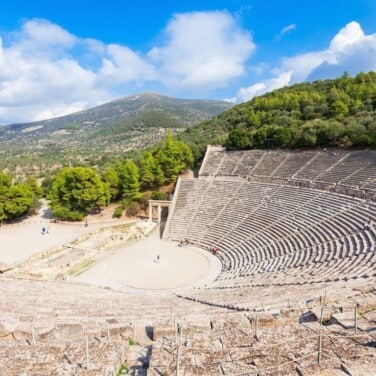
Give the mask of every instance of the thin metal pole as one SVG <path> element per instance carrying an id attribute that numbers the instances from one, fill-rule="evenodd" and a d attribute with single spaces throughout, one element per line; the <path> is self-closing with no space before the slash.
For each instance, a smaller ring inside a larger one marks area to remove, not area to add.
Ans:
<path id="1" fill-rule="evenodd" d="M 36 344 L 36 340 L 35 331 L 34 327 L 32 327 L 32 344 L 35 345 Z"/>
<path id="2" fill-rule="evenodd" d="M 180 372 L 179 373 L 180 361 L 180 354 L 182 339 L 181 341 L 182 332 L 182 328 L 180 325 L 180 327 L 178 330 L 178 336 L 179 336 L 177 340 L 177 348 L 176 365 L 176 376 L 179 376 Z"/>
<path id="3" fill-rule="evenodd" d="M 85 336 L 85 340 L 86 356 L 86 367 L 88 370 L 90 365 L 89 354 L 89 346 L 88 335 Z"/>
<path id="4" fill-rule="evenodd" d="M 323 316 L 324 306 L 321 307 L 320 322 L 320 328 L 322 326 Z"/>
<path id="5" fill-rule="evenodd" d="M 322 336 L 321 331 L 320 331 L 318 339 L 318 365 L 321 365 L 321 361 L 322 349 Z"/>

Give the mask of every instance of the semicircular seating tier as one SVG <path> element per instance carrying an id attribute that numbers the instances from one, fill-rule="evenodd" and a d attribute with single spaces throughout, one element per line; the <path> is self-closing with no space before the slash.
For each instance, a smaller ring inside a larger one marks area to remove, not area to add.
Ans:
<path id="1" fill-rule="evenodd" d="M 296 185 L 333 191 L 363 198 L 376 199 L 376 150 L 360 150 L 354 151 L 327 149 L 319 150 L 294 151 L 276 150 L 226 151 L 223 147 L 213 146 L 208 146 L 206 154 L 199 173 L 200 178 L 217 177 L 239 177 L 254 181 L 268 181 L 292 185 Z"/>
<path id="2" fill-rule="evenodd" d="M 234 286 L 285 284 L 314 283 L 354 278 L 372 278 L 376 276 L 376 255 L 375 251 L 376 233 L 373 225 L 376 221 L 376 203 L 370 197 L 365 198 L 365 189 L 370 192 L 376 177 L 376 153 L 372 151 L 308 151 L 297 153 L 281 151 L 258 151 L 226 152 L 223 148 L 209 147 L 197 180 L 181 178 L 177 185 L 174 199 L 163 237 L 175 241 L 186 239 L 202 248 L 210 250 L 214 247 L 218 249 L 223 268 L 218 278 L 208 288 L 223 288 Z M 351 193 L 345 188 L 340 194 L 338 187 L 343 187 L 345 180 Z M 304 176 L 306 180 L 307 184 L 299 184 L 299 179 Z M 314 184 L 319 178 L 322 185 Z M 363 189 L 362 194 L 353 194 Z"/>

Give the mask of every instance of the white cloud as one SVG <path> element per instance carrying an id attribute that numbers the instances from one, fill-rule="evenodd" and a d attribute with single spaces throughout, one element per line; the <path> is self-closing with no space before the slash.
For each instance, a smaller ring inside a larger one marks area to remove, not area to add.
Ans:
<path id="1" fill-rule="evenodd" d="M 147 53 L 135 51 L 123 45 L 107 44 L 91 38 L 83 39 L 46 20 L 34 19 L 24 22 L 20 29 L 10 33 L 0 35 L 0 124 L 15 122 L 25 122 L 46 117 L 63 115 L 69 112 L 88 108 L 137 90 L 141 90 L 147 85 L 167 86 L 172 90 L 186 87 L 193 91 L 198 88 L 211 89 L 224 86 L 231 80 L 242 75 L 245 71 L 245 64 L 255 47 L 250 35 L 236 24 L 236 17 L 227 12 L 197 12 L 175 15 L 165 30 L 165 42 L 153 48 Z"/>
<path id="2" fill-rule="evenodd" d="M 287 34 L 296 29 L 296 25 L 295 24 L 291 24 L 289 25 L 288 25 L 282 28 L 279 34 L 280 37 L 281 35 L 281 37 Z"/>
<path id="3" fill-rule="evenodd" d="M 73 111 L 77 111 L 94 106 L 119 96 L 117 89 L 127 83 L 140 80 L 145 81 L 153 79 L 153 66 L 145 61 L 140 55 L 126 47 L 113 44 L 107 45 L 94 39 L 81 39 L 71 34 L 58 26 L 44 20 L 29 20 L 23 25 L 20 31 L 8 35 L 9 43 L 5 46 L 0 42 L 0 124 L 38 120 L 47 117 L 64 115 Z"/>
<path id="4" fill-rule="evenodd" d="M 60 115 L 94 106 L 128 93 L 151 87 L 164 87 L 171 91 L 195 94 L 228 87 L 246 74 L 255 74 L 254 82 L 238 91 L 236 101 L 242 101 L 289 84 L 306 80 L 338 76 L 346 69 L 351 75 L 361 71 L 376 70 L 376 34 L 366 35 L 358 23 L 351 22 L 338 32 L 325 49 L 282 58 L 278 65 L 262 63 L 247 67 L 248 60 L 256 48 L 250 34 L 238 25 L 236 16 L 224 11 L 177 14 L 169 21 L 162 37 L 163 41 L 146 52 L 135 51 L 124 45 L 104 43 L 98 40 L 81 38 L 48 21 L 37 19 L 26 21 L 16 32 L 0 35 L 0 124 L 23 122 Z M 295 29 L 292 23 L 281 30 L 281 36 Z"/>
<path id="5" fill-rule="evenodd" d="M 334 78 L 340 76 L 345 70 L 354 75 L 360 71 L 365 71 L 376 70 L 376 34 L 365 35 L 360 25 L 356 22 L 350 22 L 335 35 L 326 49 L 297 55 L 290 57 L 283 58 L 280 65 L 273 70 L 275 77 L 261 81 L 240 89 L 237 94 L 237 101 L 239 102 L 252 99 L 253 97 L 290 84 L 307 80 Z"/>
<path id="6" fill-rule="evenodd" d="M 104 83 L 114 85 L 119 85 L 131 81 L 146 81 L 155 79 L 155 70 L 152 65 L 144 60 L 141 56 L 130 49 L 121 45 L 109 44 L 106 49 L 106 56 L 103 60 L 103 64 L 98 77 L 99 80 L 103 80 Z"/>
<path id="7" fill-rule="evenodd" d="M 334 37 L 330 43 L 329 50 L 332 51 L 343 51 L 347 48 L 365 38 L 365 36 L 363 31 L 360 26 L 357 22 L 353 21 L 348 24 Z"/>
<path id="8" fill-rule="evenodd" d="M 292 72 L 290 71 L 288 72 L 283 72 L 278 76 L 268 80 L 254 84 L 244 88 L 240 89 L 237 95 L 237 101 L 242 102 L 247 101 L 251 99 L 256 96 L 258 96 L 287 85 L 290 83 Z"/>
<path id="9" fill-rule="evenodd" d="M 15 49 L 24 53 L 28 52 L 34 56 L 39 55 L 42 57 L 53 56 L 55 57 L 60 54 L 63 54 L 77 43 L 78 39 L 75 36 L 63 29 L 61 27 L 46 20 L 40 19 L 34 19 L 25 22 L 19 32 L 13 33 L 13 45 Z"/>
<path id="10" fill-rule="evenodd" d="M 81 40 L 56 25 L 44 20 L 30 20 L 23 25 L 20 31 L 7 35 L 8 43 L 0 43 L 0 112 L 0 124 L 15 122 L 30 121 L 39 119 L 48 114 L 56 116 L 65 114 L 71 110 L 80 110 L 89 105 L 94 105 L 111 98 L 111 93 L 96 84 L 96 73 L 89 69 L 83 68 L 78 60 L 70 56 L 73 48 L 86 44 L 85 40 Z M 89 44 L 85 48 L 89 51 Z"/>
<path id="11" fill-rule="evenodd" d="M 246 61 L 254 50 L 255 46 L 250 35 L 236 25 L 234 17 L 226 12 L 197 12 L 193 13 L 175 15 L 165 30 L 166 42 L 164 46 L 151 49 L 149 56 L 159 69 L 159 73 L 163 82 L 170 86 L 193 87 L 208 86 L 212 88 L 223 87 L 230 80 L 244 74 Z"/>
<path id="12" fill-rule="evenodd" d="M 229 98 L 224 98 L 223 101 L 230 103 L 231 103 L 235 104 L 237 100 L 237 97 L 233 97 Z"/>

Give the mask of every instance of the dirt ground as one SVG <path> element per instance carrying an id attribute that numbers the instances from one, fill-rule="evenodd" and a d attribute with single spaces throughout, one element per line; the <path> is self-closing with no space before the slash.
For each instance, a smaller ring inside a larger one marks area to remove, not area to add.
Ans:
<path id="1" fill-rule="evenodd" d="M 159 232 L 155 231 L 149 237 L 124 247 L 111 257 L 101 261 L 75 279 L 79 281 L 120 289 L 129 287 L 156 290 L 161 289 L 174 289 L 208 282 L 214 280 L 219 274 L 221 270 L 221 262 L 209 253 L 192 246 L 181 247 L 174 243 L 164 241 L 159 238 Z"/>
<path id="2" fill-rule="evenodd" d="M 210 253 L 191 246 L 181 247 L 174 243 L 164 241 L 160 239 L 158 228 L 152 234 L 147 237 L 118 248 L 107 257 L 102 257 L 94 262 L 93 266 L 78 276 L 72 278 L 79 281 L 115 288 L 172 289 L 209 282 L 215 279 L 221 270 L 221 262 Z M 136 220 L 111 218 L 115 207 L 108 207 L 98 215 L 87 217 L 88 227 L 85 222 L 73 223 L 53 222 L 45 200 L 37 215 L 16 223 L 0 227 L 0 262 L 13 267 L 18 266 L 31 258 L 62 245 L 75 244 L 77 239 L 88 236 L 85 244 L 77 244 L 78 247 L 90 248 L 89 245 L 100 244 L 100 236 L 106 237 L 109 230 L 103 231 L 95 231 L 103 228 Z M 63 254 L 71 259 L 73 255 Z M 108 242 L 107 237 L 102 240 Z M 47 270 L 46 276 L 50 275 Z M 70 252 L 75 252 L 73 248 Z"/>
<path id="3" fill-rule="evenodd" d="M 72 223 L 54 223 L 51 219 L 51 214 L 45 201 L 42 201 L 42 206 L 36 215 L 13 224 L 9 224 L 0 226 L 0 262 L 13 266 L 23 262 L 33 255 L 37 253 L 45 252 L 57 246 L 69 243 L 75 239 L 95 229 L 108 224 L 124 223 L 124 220 L 116 220 L 112 219 L 113 207 L 106 208 L 101 214 L 93 216 L 87 217 L 88 225 L 86 227 L 84 222 Z M 41 233 L 44 227 L 45 233 Z"/>

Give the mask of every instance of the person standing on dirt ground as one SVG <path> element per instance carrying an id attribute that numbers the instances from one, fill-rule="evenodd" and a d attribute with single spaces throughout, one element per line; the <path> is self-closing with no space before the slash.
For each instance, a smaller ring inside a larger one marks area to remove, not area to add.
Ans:
<path id="1" fill-rule="evenodd" d="M 158 253 L 157 258 L 157 263 L 159 263 L 160 259 L 160 255 Z"/>

